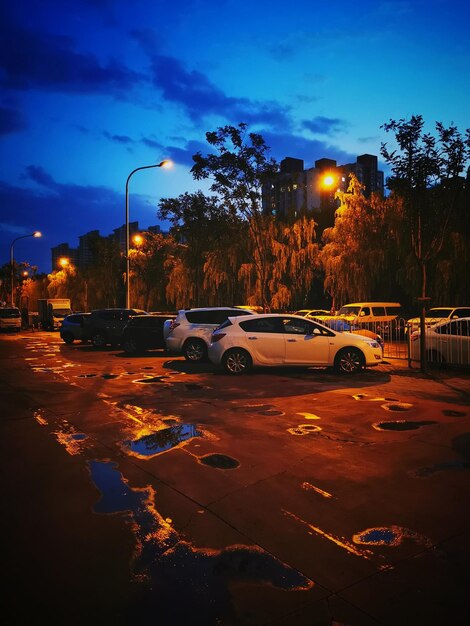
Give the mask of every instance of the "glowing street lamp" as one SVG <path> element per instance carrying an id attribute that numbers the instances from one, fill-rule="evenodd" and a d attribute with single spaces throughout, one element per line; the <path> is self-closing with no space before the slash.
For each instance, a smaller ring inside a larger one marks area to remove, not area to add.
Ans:
<path id="1" fill-rule="evenodd" d="M 70 265 L 70 260 L 66 257 L 61 257 L 58 262 L 59 265 L 64 269 L 68 266 Z"/>
<path id="2" fill-rule="evenodd" d="M 126 283 L 126 295 L 125 308 L 130 308 L 130 288 L 129 281 L 130 269 L 129 246 L 129 181 L 133 174 L 140 170 L 163 167 L 164 168 L 170 168 L 174 163 L 170 160 L 164 160 L 159 163 L 147 166 L 142 166 L 135 169 L 127 177 L 125 189 L 125 217 L 126 239 L 126 247 L 125 251 L 126 267 L 125 277 Z"/>
<path id="3" fill-rule="evenodd" d="M 133 243 L 137 246 L 140 246 L 143 242 L 144 240 L 142 236 L 138 234 L 135 234 L 132 239 Z"/>
<path id="4" fill-rule="evenodd" d="M 38 238 L 42 236 L 42 233 L 38 231 L 34 231 L 33 233 L 15 238 L 12 242 L 10 248 L 10 254 L 11 276 L 11 306 L 13 307 L 15 306 L 14 299 L 14 245 L 17 240 L 25 238 L 30 237 Z"/>

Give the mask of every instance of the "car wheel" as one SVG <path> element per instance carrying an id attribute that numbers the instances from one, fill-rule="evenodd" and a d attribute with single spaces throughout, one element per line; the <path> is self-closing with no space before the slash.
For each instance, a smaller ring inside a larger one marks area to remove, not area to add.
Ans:
<path id="1" fill-rule="evenodd" d="M 252 360 L 249 354 L 244 349 L 236 348 L 227 351 L 224 355 L 222 361 L 223 366 L 227 373 L 234 375 L 239 375 L 248 371 L 252 366 Z"/>
<path id="2" fill-rule="evenodd" d="M 207 354 L 207 349 L 206 345 L 203 340 L 197 339 L 190 339 L 185 342 L 183 348 L 183 352 L 185 359 L 194 362 L 198 362 L 206 358 Z"/>
<path id="3" fill-rule="evenodd" d="M 359 372 L 364 368 L 364 357 L 362 353 L 359 349 L 351 347 L 340 350 L 335 359 L 335 367 L 340 373 L 353 374 Z"/>
<path id="4" fill-rule="evenodd" d="M 138 346 L 135 340 L 131 338 L 128 338 L 124 340 L 123 344 L 123 348 L 126 353 L 130 354 L 134 354 L 138 352 L 139 350 Z"/>
<path id="5" fill-rule="evenodd" d="M 443 356 L 438 351 L 434 350 L 427 350 L 426 353 L 426 360 L 427 364 L 430 369 L 436 369 L 440 367 L 445 367 L 446 362 Z"/>
<path id="6" fill-rule="evenodd" d="M 93 335 L 91 340 L 94 347 L 99 348 L 105 347 L 106 343 L 106 339 L 105 335 L 101 332 L 98 332 Z"/>
<path id="7" fill-rule="evenodd" d="M 74 342 L 74 338 L 72 334 L 70 333 L 64 333 L 62 336 L 63 341 L 67 344 L 71 344 Z"/>

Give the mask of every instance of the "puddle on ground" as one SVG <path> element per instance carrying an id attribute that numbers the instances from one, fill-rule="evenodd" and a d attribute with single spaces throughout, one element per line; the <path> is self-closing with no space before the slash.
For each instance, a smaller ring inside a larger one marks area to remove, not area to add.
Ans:
<path id="1" fill-rule="evenodd" d="M 402 402 L 395 402 L 393 403 L 389 403 L 381 405 L 381 409 L 382 408 L 389 411 L 395 412 L 406 411 L 412 409 L 414 404 Z"/>
<path id="2" fill-rule="evenodd" d="M 168 376 L 160 375 L 158 376 L 147 376 L 141 379 L 137 379 L 132 381 L 133 383 L 140 384 L 162 383 L 169 378 Z"/>
<path id="3" fill-rule="evenodd" d="M 379 397 L 369 396 L 370 395 L 364 393 L 360 393 L 352 396 L 355 400 L 364 400 L 372 402 L 376 402 L 380 401 L 385 402 L 399 402 L 394 398 Z"/>
<path id="4" fill-rule="evenodd" d="M 431 546 L 431 541 L 425 537 L 409 529 L 393 525 L 389 527 L 379 527 L 367 529 L 353 536 L 353 543 L 358 544 L 372 546 L 390 546 L 395 547 L 400 545 L 405 539 L 409 539 L 421 544 Z"/>
<path id="5" fill-rule="evenodd" d="M 89 373 L 91 374 L 81 374 L 76 377 L 83 378 L 92 378 L 97 376 L 97 374 L 93 373 Z"/>
<path id="6" fill-rule="evenodd" d="M 377 430 L 402 431 L 412 430 L 416 430 L 423 426 L 432 425 L 439 422 L 429 420 L 417 421 L 395 420 L 397 421 L 380 422 L 373 424 L 373 428 Z"/>
<path id="7" fill-rule="evenodd" d="M 466 413 L 462 411 L 452 410 L 443 410 L 442 412 L 444 416 L 453 417 L 465 417 L 466 415 Z"/>
<path id="8" fill-rule="evenodd" d="M 470 469 L 470 462 L 466 461 L 459 461 L 454 461 L 444 462 L 421 468 L 409 473 L 413 476 L 426 478 L 435 474 L 443 471 L 454 470 L 466 470 Z"/>
<path id="9" fill-rule="evenodd" d="M 198 458 L 199 462 L 214 468 L 221 469 L 234 469 L 240 466 L 240 462 L 237 460 L 227 455 L 214 453 L 215 454 L 208 454 Z"/>
<path id="10" fill-rule="evenodd" d="M 292 428 L 287 429 L 287 432 L 294 435 L 306 435 L 318 432 L 322 430 L 321 427 L 313 424 L 302 424 Z"/>
<path id="11" fill-rule="evenodd" d="M 142 436 L 137 439 L 124 441 L 123 446 L 127 452 L 137 456 L 146 458 L 160 454 L 178 446 L 183 443 L 188 441 L 193 438 L 203 436 L 202 432 L 197 430 L 196 426 L 189 424 L 180 424 L 176 426 L 171 426 Z"/>
<path id="12" fill-rule="evenodd" d="M 283 411 L 276 409 L 270 408 L 257 412 L 258 415 L 267 416 L 281 416 L 285 414 Z"/>
<path id="13" fill-rule="evenodd" d="M 119 377 L 119 374 L 114 374 L 106 373 L 101 375 L 101 378 L 106 379 L 114 379 Z"/>
<path id="14" fill-rule="evenodd" d="M 127 608 L 125 618 L 140 621 L 154 612 L 160 623 L 193 624 L 196 615 L 198 623 L 210 625 L 232 622 L 237 613 L 232 601 L 231 588 L 237 583 L 275 587 L 287 591 L 306 591 L 315 586 L 313 582 L 260 548 L 254 546 L 234 545 L 221 549 L 197 548 L 184 540 L 172 526 L 172 519 L 164 518 L 157 510 L 155 504 L 156 493 L 151 486 L 140 489 L 132 489 L 117 468 L 116 462 L 90 461 L 89 467 L 92 480 L 101 494 L 101 498 L 94 508 L 94 512 L 100 514 L 123 514 L 129 522 L 136 539 L 136 547 L 131 564 L 132 572 L 136 579 L 148 583 L 139 589 L 134 603 Z"/>

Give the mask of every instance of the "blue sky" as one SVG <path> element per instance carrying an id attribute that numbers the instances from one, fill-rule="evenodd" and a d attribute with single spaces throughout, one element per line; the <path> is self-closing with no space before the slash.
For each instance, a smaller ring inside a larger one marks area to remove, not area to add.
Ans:
<path id="1" fill-rule="evenodd" d="M 51 272 L 50 248 L 64 242 L 76 248 L 79 236 L 97 228 L 105 236 L 125 222 L 125 179 L 134 168 L 172 158 L 176 166 L 171 170 L 155 169 L 136 173 L 130 182 L 130 221 L 138 220 L 141 229 L 157 223 L 157 200 L 207 187 L 191 178 L 192 154 L 208 150 L 204 133 L 226 124 L 248 123 L 251 131 L 262 133 L 276 160 L 290 156 L 304 159 L 306 168 L 324 156 L 346 164 L 364 152 L 379 155 L 381 142 L 392 140 L 379 127 L 389 120 L 421 114 L 431 132 L 436 121 L 455 124 L 462 133 L 469 126 L 470 100 L 468 24 L 470 11 L 467 1 L 427 0 L 336 2 L 260 0 L 166 0 L 7 0 L 0 9 L 0 265 L 9 261 L 10 245 L 14 238 L 40 230 L 42 239 L 26 238 L 15 243 L 15 259 L 38 265 L 40 271 Z"/>

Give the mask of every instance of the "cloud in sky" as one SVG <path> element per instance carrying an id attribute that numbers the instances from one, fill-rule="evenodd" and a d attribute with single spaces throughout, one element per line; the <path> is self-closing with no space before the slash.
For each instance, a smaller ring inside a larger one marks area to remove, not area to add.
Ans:
<path id="1" fill-rule="evenodd" d="M 317 116 L 311 120 L 306 120 L 301 123 L 303 127 L 315 134 L 330 135 L 342 130 L 347 126 L 347 121 L 336 118 L 330 118 L 321 116 Z"/>
<path id="2" fill-rule="evenodd" d="M 4 135 L 21 131 L 27 128 L 27 125 L 22 112 L 15 108 L 0 106 L 0 135 Z"/>
<path id="3" fill-rule="evenodd" d="M 116 97 L 127 99 L 129 90 L 144 80 L 144 75 L 128 68 L 114 58 L 105 64 L 100 63 L 96 55 L 80 53 L 74 50 L 75 43 L 72 38 L 28 29 L 17 24 L 9 15 L 8 11 L 2 11 L 0 22 L 0 84 L 3 88 L 21 91 L 37 88 L 48 91 L 56 91 L 88 94 L 93 93 L 110 94 Z"/>

